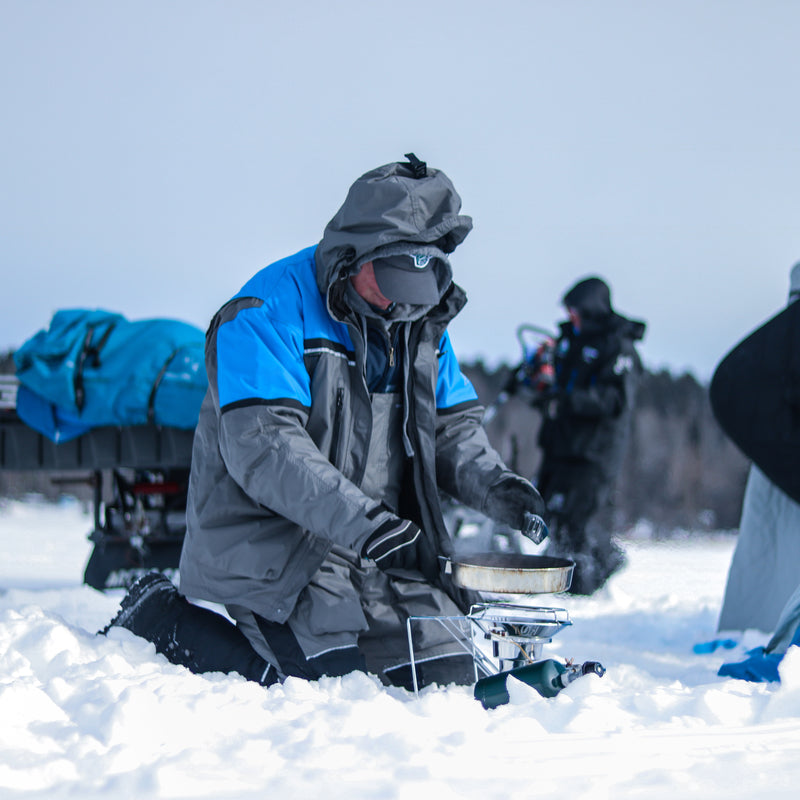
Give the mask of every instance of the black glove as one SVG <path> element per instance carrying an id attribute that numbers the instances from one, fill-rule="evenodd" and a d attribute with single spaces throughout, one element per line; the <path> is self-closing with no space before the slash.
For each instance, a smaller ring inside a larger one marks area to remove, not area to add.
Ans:
<path id="1" fill-rule="evenodd" d="M 362 555 L 374 561 L 377 567 L 383 571 L 392 570 L 408 570 L 419 571 L 418 556 L 418 548 L 421 542 L 422 532 L 420 528 L 410 521 L 398 518 L 393 518 L 382 525 L 366 541 L 362 549 Z"/>
<path id="2" fill-rule="evenodd" d="M 484 512 L 488 517 L 513 529 L 528 532 L 531 527 L 530 517 L 525 515 L 534 515 L 540 518 L 544 515 L 546 508 L 543 500 L 533 484 L 519 476 L 511 475 L 500 479 L 489 488 L 484 506 Z"/>

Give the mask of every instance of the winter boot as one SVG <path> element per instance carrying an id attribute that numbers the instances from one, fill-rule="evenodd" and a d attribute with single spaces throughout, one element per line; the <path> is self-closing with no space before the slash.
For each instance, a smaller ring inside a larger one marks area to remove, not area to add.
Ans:
<path id="1" fill-rule="evenodd" d="M 101 632 L 104 636 L 113 627 L 122 627 L 154 644 L 157 652 L 163 655 L 172 663 L 185 667 L 195 674 L 211 672 L 238 673 L 247 679 L 267 686 L 278 681 L 276 670 L 256 653 L 243 633 L 225 617 L 211 610 L 189 603 L 163 574 L 153 571 L 135 581 L 122 601 L 120 611 Z"/>
<path id="2" fill-rule="evenodd" d="M 150 572 L 133 582 L 121 602 L 119 611 L 100 633 L 105 636 L 112 627 L 122 627 L 141 637 L 151 641 L 159 624 L 166 616 L 165 612 L 174 602 L 178 593 L 176 588 L 166 576 L 158 572 Z"/>

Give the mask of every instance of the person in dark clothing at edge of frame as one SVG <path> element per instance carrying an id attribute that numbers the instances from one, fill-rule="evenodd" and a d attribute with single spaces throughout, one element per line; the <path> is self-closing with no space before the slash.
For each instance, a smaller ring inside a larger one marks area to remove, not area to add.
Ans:
<path id="1" fill-rule="evenodd" d="M 604 280 L 595 276 L 577 282 L 561 299 L 570 319 L 561 323 L 556 341 L 547 341 L 535 351 L 531 359 L 516 368 L 505 391 L 513 393 L 524 385 L 531 393 L 531 401 L 542 409 L 543 419 L 538 439 L 543 455 L 536 485 L 546 503 L 550 532 L 546 553 L 576 561 L 570 593 L 588 595 L 598 590 L 625 562 L 624 551 L 613 541 L 612 493 L 622 462 L 636 390 L 643 366 L 633 343 L 643 338 L 646 323 L 628 319 L 612 310 L 610 289 Z"/>
<path id="2" fill-rule="evenodd" d="M 150 573 L 133 584 L 105 633 L 118 625 L 150 640 L 165 657 L 196 672 L 235 672 L 266 685 L 294 676 L 309 679 L 368 670 L 388 685 L 412 686 L 406 623 L 408 616 L 451 616 L 466 613 L 477 596 L 456 586 L 441 565 L 454 551 L 440 508 L 439 490 L 511 528 L 522 529 L 526 514 L 543 515 L 545 503 L 531 482 L 509 470 L 488 441 L 476 392 L 460 370 L 446 327 L 467 301 L 464 291 L 453 282 L 449 256 L 471 231 L 472 218 L 460 214 L 461 200 L 447 176 L 408 153 L 408 162 L 389 163 L 366 173 L 351 186 L 345 202 L 326 227 L 321 242 L 260 270 L 212 319 L 205 342 L 209 388 L 195 433 L 187 508 L 187 530 L 179 566 L 181 594 L 162 574 Z M 474 682 L 472 658 L 442 626 L 432 623 L 415 630 L 415 660 L 419 685 Z M 237 624 L 185 598 L 221 603 Z"/>

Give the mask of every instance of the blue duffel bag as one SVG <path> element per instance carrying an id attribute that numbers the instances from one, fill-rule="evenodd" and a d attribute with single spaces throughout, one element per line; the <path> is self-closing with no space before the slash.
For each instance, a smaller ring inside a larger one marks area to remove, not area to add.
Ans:
<path id="1" fill-rule="evenodd" d="M 25 423 L 57 442 L 68 440 L 98 426 L 126 426 L 151 424 L 188 429 L 196 427 L 200 407 L 208 385 L 204 361 L 204 334 L 199 328 L 177 320 L 153 319 L 130 322 L 118 313 L 101 310 L 69 309 L 56 312 L 48 329 L 39 331 L 14 353 L 17 377 L 20 382 L 17 398 L 17 413 Z"/>

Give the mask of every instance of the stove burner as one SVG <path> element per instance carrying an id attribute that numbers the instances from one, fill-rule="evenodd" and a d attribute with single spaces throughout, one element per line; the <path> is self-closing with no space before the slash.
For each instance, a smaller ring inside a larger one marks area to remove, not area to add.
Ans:
<path id="1" fill-rule="evenodd" d="M 472 636 L 477 650 L 480 646 L 480 640 L 491 642 L 491 657 L 498 662 L 495 671 L 504 671 L 540 660 L 543 645 L 550 642 L 553 636 L 572 623 L 566 610 L 559 608 L 533 607 L 501 603 L 482 603 L 473 606 L 467 618 L 472 622 Z M 483 667 L 485 660 L 478 655 L 478 661 Z"/>
<path id="2" fill-rule="evenodd" d="M 566 609 L 519 605 L 499 602 L 486 602 L 473 605 L 468 615 L 449 617 L 410 617 L 407 622 L 407 629 L 410 659 L 414 690 L 418 691 L 416 664 L 412 633 L 412 623 L 435 623 L 441 625 L 464 650 L 474 658 L 476 682 L 481 675 L 492 675 L 536 662 L 540 659 L 543 645 L 550 642 L 553 636 L 572 623 Z"/>

